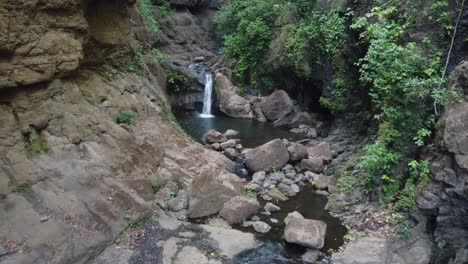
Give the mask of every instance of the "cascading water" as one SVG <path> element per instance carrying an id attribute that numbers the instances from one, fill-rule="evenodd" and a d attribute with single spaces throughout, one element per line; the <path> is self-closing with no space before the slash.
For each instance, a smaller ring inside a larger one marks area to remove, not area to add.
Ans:
<path id="1" fill-rule="evenodd" d="M 214 117 L 211 113 L 212 96 L 213 82 L 211 73 L 206 73 L 205 76 L 206 81 L 205 84 L 204 94 L 203 107 L 203 111 L 201 115 L 199 115 L 203 118 L 212 118 Z"/>

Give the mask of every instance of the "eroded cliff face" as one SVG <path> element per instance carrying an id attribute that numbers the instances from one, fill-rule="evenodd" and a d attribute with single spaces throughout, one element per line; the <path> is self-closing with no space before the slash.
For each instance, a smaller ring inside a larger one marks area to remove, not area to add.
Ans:
<path id="1" fill-rule="evenodd" d="M 441 247 L 446 243 L 458 247 L 468 247 L 468 206 L 468 63 L 465 62 L 455 69 L 451 76 L 449 88 L 449 102 L 442 118 L 443 128 L 439 131 L 441 138 L 441 146 L 444 151 L 439 151 L 432 164 L 432 168 L 431 172 L 433 181 L 418 198 L 417 203 L 420 209 L 433 219 L 435 229 L 434 233 L 436 241 Z"/>
<path id="2" fill-rule="evenodd" d="M 0 223 L 0 245 L 10 253 L 0 258 L 0 263 L 86 263 L 113 241 L 130 223 L 153 214 L 154 187 L 158 188 L 169 180 L 176 181 L 181 188 L 189 186 L 195 177 L 203 176 L 235 190 L 238 178 L 222 168 L 232 164 L 224 156 L 210 151 L 188 139 L 170 124 L 167 117 L 169 110 L 165 97 L 165 74 L 159 64 L 141 65 L 142 74 L 138 75 L 123 71 L 137 39 L 151 43 L 156 38 L 147 33 L 142 19 L 132 1 L 116 0 L 68 0 L 5 1 L 0 4 Z M 115 119 L 123 110 L 137 113 L 132 125 L 116 124 Z"/>

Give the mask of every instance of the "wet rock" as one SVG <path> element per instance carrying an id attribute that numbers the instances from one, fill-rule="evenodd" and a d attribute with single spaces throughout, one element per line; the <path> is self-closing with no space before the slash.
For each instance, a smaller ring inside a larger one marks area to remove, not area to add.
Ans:
<path id="1" fill-rule="evenodd" d="M 280 190 L 275 187 L 268 191 L 268 195 L 274 199 L 276 199 L 280 201 L 287 201 L 288 199 L 288 197 L 283 194 Z"/>
<path id="2" fill-rule="evenodd" d="M 295 211 L 291 213 L 288 213 L 288 214 L 284 220 L 284 223 L 287 224 L 288 224 L 290 220 L 295 219 L 304 219 L 304 217 L 299 212 Z"/>
<path id="3" fill-rule="evenodd" d="M 260 221 L 257 221 L 253 223 L 253 228 L 254 228 L 256 232 L 263 233 L 267 233 L 271 230 L 271 226 L 264 222 Z"/>
<path id="4" fill-rule="evenodd" d="M 319 256 L 319 253 L 320 251 L 316 249 L 311 249 L 309 248 L 301 257 L 303 263 L 307 263 L 314 264 L 316 263 Z"/>
<path id="5" fill-rule="evenodd" d="M 227 139 L 235 139 L 239 138 L 240 134 L 239 131 L 234 130 L 230 129 L 228 130 L 227 130 L 224 134 Z"/>
<path id="6" fill-rule="evenodd" d="M 295 192 L 292 187 L 283 183 L 281 183 L 278 185 L 278 189 L 287 196 L 292 197 L 298 194 L 296 193 L 298 192 Z"/>
<path id="7" fill-rule="evenodd" d="M 293 103 L 292 101 L 286 92 L 282 90 L 278 90 L 263 99 L 260 105 L 262 111 L 268 120 L 275 121 L 283 117 L 292 112 L 293 108 Z"/>
<path id="8" fill-rule="evenodd" d="M 312 126 L 314 125 L 317 118 L 316 114 L 312 114 L 307 112 L 296 112 L 292 119 L 288 124 L 290 128 L 296 128 L 302 125 L 307 125 Z"/>
<path id="9" fill-rule="evenodd" d="M 308 157 L 308 153 L 307 149 L 304 145 L 296 143 L 292 143 L 287 149 L 289 154 L 289 162 L 295 162 L 299 161 Z"/>
<path id="10" fill-rule="evenodd" d="M 274 218 L 270 218 L 270 222 L 274 224 L 278 224 L 280 222 L 278 220 Z"/>
<path id="11" fill-rule="evenodd" d="M 306 138 L 312 139 L 316 139 L 318 136 L 318 132 L 316 128 L 310 128 L 307 132 L 306 134 Z"/>
<path id="12" fill-rule="evenodd" d="M 264 171 L 261 171 L 254 173 L 252 177 L 252 180 L 255 182 L 259 183 L 264 181 L 266 176 L 266 173 Z"/>
<path id="13" fill-rule="evenodd" d="M 287 150 L 284 144 L 280 139 L 276 139 L 258 147 L 250 150 L 245 153 L 245 159 L 247 168 L 252 172 L 265 171 L 267 172 L 272 170 L 274 168 L 280 168 L 287 163 L 289 159 L 289 155 Z"/>
<path id="14" fill-rule="evenodd" d="M 240 223 L 251 216 L 258 212 L 261 207 L 257 200 L 243 196 L 236 196 L 225 203 L 221 211 L 220 212 L 220 216 L 224 219 L 231 224 Z"/>
<path id="15" fill-rule="evenodd" d="M 266 203 L 266 205 L 264 207 L 265 211 L 274 212 L 280 211 L 281 208 L 278 206 L 272 203 Z"/>
<path id="16" fill-rule="evenodd" d="M 235 147 L 236 150 L 240 152 L 242 152 L 243 148 L 244 147 L 240 144 L 237 144 Z"/>
<path id="17" fill-rule="evenodd" d="M 302 174 L 297 174 L 294 178 L 294 182 L 298 183 L 299 182 L 303 182 L 305 180 L 305 176 Z"/>
<path id="18" fill-rule="evenodd" d="M 202 140 L 203 143 L 206 144 L 221 143 L 226 141 L 227 139 L 224 134 L 221 133 L 215 130 L 211 129 L 203 135 Z"/>
<path id="19" fill-rule="evenodd" d="M 285 176 L 286 178 L 294 180 L 297 174 L 295 171 L 293 172 L 289 172 L 285 174 Z"/>
<path id="20" fill-rule="evenodd" d="M 286 174 L 289 173 L 295 173 L 295 169 L 294 168 L 291 164 L 289 164 L 285 165 L 285 166 L 281 168 L 281 171 Z"/>
<path id="21" fill-rule="evenodd" d="M 387 239 L 383 238 L 366 237 L 350 242 L 342 252 L 336 253 L 332 255 L 332 262 L 336 264 L 352 264 L 356 263 L 377 264 L 386 263 L 387 257 L 388 248 L 388 244 Z"/>
<path id="22" fill-rule="evenodd" d="M 235 160 L 237 159 L 239 155 L 237 151 L 233 148 L 228 148 L 224 150 L 223 154 L 228 158 L 231 160 Z"/>
<path id="23" fill-rule="evenodd" d="M 322 248 L 324 244 L 325 235 L 326 231 L 326 224 L 321 221 L 306 219 L 291 219 L 286 225 L 284 233 L 284 238 L 287 242 L 292 243 L 298 244 L 303 246 L 311 248 L 318 249 Z"/>
<path id="24" fill-rule="evenodd" d="M 322 158 L 320 158 L 314 157 L 316 158 L 303 159 L 301 162 L 301 166 L 302 170 L 308 170 L 313 172 L 318 173 L 322 172 L 324 168 L 324 162 Z"/>

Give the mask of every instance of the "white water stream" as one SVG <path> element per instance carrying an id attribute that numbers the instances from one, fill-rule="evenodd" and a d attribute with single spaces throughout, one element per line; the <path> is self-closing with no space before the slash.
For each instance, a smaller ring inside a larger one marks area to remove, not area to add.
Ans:
<path id="1" fill-rule="evenodd" d="M 212 118 L 214 117 L 211 113 L 212 98 L 213 82 L 211 73 L 206 73 L 205 75 L 206 79 L 205 86 L 204 94 L 203 107 L 203 111 L 200 117 L 205 118 Z"/>

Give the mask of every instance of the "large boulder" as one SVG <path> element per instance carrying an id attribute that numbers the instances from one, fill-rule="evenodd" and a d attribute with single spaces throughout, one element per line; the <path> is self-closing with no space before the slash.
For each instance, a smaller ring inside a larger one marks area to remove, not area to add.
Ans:
<path id="1" fill-rule="evenodd" d="M 215 130 L 211 129 L 205 133 L 202 138 L 202 142 L 205 144 L 221 143 L 226 141 L 227 139 L 225 135 Z"/>
<path id="2" fill-rule="evenodd" d="M 217 174 L 215 170 L 214 172 L 200 175 L 194 178 L 189 190 L 189 195 L 190 199 L 188 216 L 191 218 L 196 218 L 208 216 L 218 213 L 223 208 L 225 203 L 234 197 L 241 195 L 243 192 L 243 184 L 238 176 L 228 173 Z"/>
<path id="3" fill-rule="evenodd" d="M 275 121 L 287 115 L 293 111 L 293 102 L 286 92 L 282 90 L 278 90 L 263 99 L 260 105 L 262 111 L 268 120 Z"/>
<path id="4" fill-rule="evenodd" d="M 245 220 L 259 211 L 261 207 L 258 200 L 243 196 L 236 196 L 231 199 L 224 204 L 222 209 L 220 212 L 220 216 L 224 219 L 230 224 L 242 223 Z"/>
<path id="5" fill-rule="evenodd" d="M 287 242 L 292 243 L 298 244 L 307 247 L 317 249 L 321 249 L 324 245 L 326 230 L 327 225 L 322 221 L 306 219 L 290 219 L 287 224 L 284 231 L 284 237 Z"/>
<path id="6" fill-rule="evenodd" d="M 254 118 L 254 114 L 250 102 L 237 94 L 237 87 L 233 85 L 231 81 L 223 74 L 218 72 L 216 75 L 216 83 L 219 90 L 219 106 L 221 111 L 227 115 L 232 117 L 239 118 Z"/>
<path id="7" fill-rule="evenodd" d="M 250 150 L 245 153 L 246 166 L 251 172 L 265 171 L 267 172 L 272 170 L 274 168 L 278 169 L 284 166 L 288 162 L 289 158 L 288 150 L 286 148 L 282 140 L 276 139 L 258 147 Z"/>
<path id="8" fill-rule="evenodd" d="M 323 159 L 324 162 L 328 162 L 332 160 L 332 155 L 331 148 L 329 144 L 325 142 L 321 142 L 319 143 L 314 143 L 307 147 L 308 152 L 310 157 L 315 158 L 319 158 Z"/>

